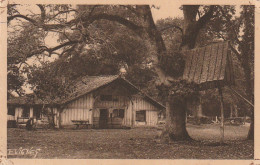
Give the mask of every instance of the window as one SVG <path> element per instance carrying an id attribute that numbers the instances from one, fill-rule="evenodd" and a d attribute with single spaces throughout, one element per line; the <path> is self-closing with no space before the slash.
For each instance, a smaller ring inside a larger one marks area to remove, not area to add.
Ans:
<path id="1" fill-rule="evenodd" d="M 124 109 L 119 109 L 119 117 L 124 118 Z"/>
<path id="2" fill-rule="evenodd" d="M 8 115 L 16 116 L 15 115 L 15 107 L 10 106 L 9 108 L 8 106 Z"/>
<path id="3" fill-rule="evenodd" d="M 22 114 L 22 117 L 29 117 L 30 112 L 30 108 L 28 107 L 24 107 Z"/>
<path id="4" fill-rule="evenodd" d="M 144 110 L 140 110 L 142 111 L 136 111 L 136 121 L 143 122 L 147 121 L 146 120 L 146 111 Z"/>
<path id="5" fill-rule="evenodd" d="M 33 110 L 33 115 L 36 119 L 40 119 L 41 115 L 41 111 L 40 107 L 34 107 Z"/>
<path id="6" fill-rule="evenodd" d="M 113 112 L 113 117 L 125 118 L 124 117 L 124 109 L 114 109 Z"/>
<path id="7" fill-rule="evenodd" d="M 101 95 L 100 98 L 101 101 L 112 101 L 112 95 Z"/>

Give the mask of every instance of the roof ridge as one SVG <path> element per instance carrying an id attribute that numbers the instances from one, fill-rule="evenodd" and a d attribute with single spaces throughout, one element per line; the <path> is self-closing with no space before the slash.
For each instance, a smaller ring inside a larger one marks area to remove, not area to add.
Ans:
<path id="1" fill-rule="evenodd" d="M 102 75 L 94 76 L 84 75 L 86 76 L 79 77 L 74 80 L 73 81 L 73 82 L 77 82 L 81 81 L 85 78 L 97 78 L 101 77 L 99 78 L 104 77 L 119 77 L 119 75 Z"/>
<path id="2" fill-rule="evenodd" d="M 120 76 L 117 74 L 115 75 L 100 75 L 92 76 L 86 75 L 82 77 L 109 77 Z"/>

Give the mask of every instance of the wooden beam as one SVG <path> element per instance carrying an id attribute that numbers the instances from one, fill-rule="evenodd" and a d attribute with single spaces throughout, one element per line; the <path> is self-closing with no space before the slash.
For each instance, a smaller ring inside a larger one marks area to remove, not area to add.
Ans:
<path id="1" fill-rule="evenodd" d="M 132 127 L 136 126 L 135 125 L 135 115 L 134 111 L 135 112 L 134 106 L 134 102 L 133 102 L 131 97 L 132 109 L 131 107 L 132 113 L 131 112 L 132 116 Z"/>
<path id="2" fill-rule="evenodd" d="M 29 117 L 32 118 L 33 118 L 33 114 L 34 116 L 33 111 L 33 107 L 30 107 Z"/>
<path id="3" fill-rule="evenodd" d="M 254 109 L 254 104 L 249 101 L 249 100 L 244 97 L 231 87 L 229 87 L 229 89 L 243 100 L 253 107 Z"/>
<path id="4" fill-rule="evenodd" d="M 220 143 L 224 143 L 224 103 L 223 98 L 222 89 L 220 85 L 218 85 L 219 97 L 220 95 L 219 99 L 220 97 L 220 103 L 221 117 L 220 130 L 221 138 Z"/>

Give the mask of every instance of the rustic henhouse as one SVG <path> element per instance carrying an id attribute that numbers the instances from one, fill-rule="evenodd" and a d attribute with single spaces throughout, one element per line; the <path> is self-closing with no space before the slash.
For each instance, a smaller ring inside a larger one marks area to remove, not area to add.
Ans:
<path id="1" fill-rule="evenodd" d="M 212 88 L 218 88 L 220 98 L 221 124 L 220 128 L 221 132 L 221 144 L 224 140 L 224 104 L 222 90 L 221 88 L 226 85 L 230 86 L 234 84 L 234 80 L 233 65 L 232 60 L 230 54 L 231 54 L 229 42 L 226 42 L 221 42 L 210 45 L 204 47 L 198 48 L 192 50 L 188 50 L 184 52 L 186 60 L 185 65 L 184 73 L 183 75 L 183 79 L 194 83 L 198 85 L 198 90 L 204 90 Z"/>
<path id="2" fill-rule="evenodd" d="M 234 85 L 233 63 L 232 63 L 229 46 L 229 42 L 221 42 L 203 47 L 190 50 L 183 52 L 186 59 L 184 72 L 183 79 L 198 84 L 201 91 L 202 90 L 212 88 L 216 88 L 219 86 L 230 85 Z"/>
<path id="3" fill-rule="evenodd" d="M 155 126 L 158 121 L 158 113 L 166 108 L 163 105 L 153 99 L 141 91 L 126 79 L 117 75 L 115 76 L 87 76 L 75 81 L 70 94 L 66 99 L 57 101 L 57 108 L 55 108 L 55 123 L 64 126 L 69 126 L 74 124 L 73 121 L 88 121 L 89 124 L 96 128 L 109 128 L 127 126 L 138 126 L 142 125 L 151 126 Z M 40 111 L 43 105 L 48 107 L 48 104 L 37 100 L 28 100 L 26 96 L 8 100 L 8 106 L 9 120 L 19 120 L 19 118 L 28 117 L 33 117 L 41 121 L 41 115 Z M 58 108 L 62 106 L 62 109 Z"/>

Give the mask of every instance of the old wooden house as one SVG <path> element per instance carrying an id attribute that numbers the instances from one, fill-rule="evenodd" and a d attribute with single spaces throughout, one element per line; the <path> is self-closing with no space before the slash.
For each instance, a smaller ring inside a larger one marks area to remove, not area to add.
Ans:
<path id="1" fill-rule="evenodd" d="M 133 127 L 142 125 L 149 126 L 155 126 L 158 121 L 158 115 L 165 107 L 141 91 L 126 79 L 116 75 L 117 76 L 88 76 L 74 82 L 70 95 L 65 99 L 59 100 L 53 108 L 55 113 L 55 123 L 59 126 L 69 126 L 73 125 L 73 121 L 88 121 L 94 128 L 109 128 L 127 126 Z M 44 107 L 48 107 L 48 103 L 42 101 L 33 97 L 24 96 L 24 97 L 13 98 L 8 101 L 8 119 L 17 121 L 21 118 L 27 118 L 32 117 L 37 120 L 41 120 L 43 114 L 41 112 Z"/>

